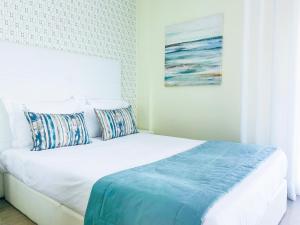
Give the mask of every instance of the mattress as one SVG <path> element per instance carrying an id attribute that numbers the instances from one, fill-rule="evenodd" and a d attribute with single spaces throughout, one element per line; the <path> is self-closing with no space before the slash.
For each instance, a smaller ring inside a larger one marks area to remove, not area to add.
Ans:
<path id="1" fill-rule="evenodd" d="M 60 149 L 37 152 L 33 152 L 26 149 L 10 149 L 5 151 L 0 154 L 0 163 L 2 170 L 11 174 L 31 188 L 42 193 L 82 215 L 84 215 L 92 186 L 99 179 L 104 176 L 127 169 L 146 164 L 162 159 L 187 150 L 205 142 L 201 141 L 141 133 L 107 141 L 102 141 L 98 139 L 93 139 L 93 143 L 89 145 L 70 147 Z M 287 162 L 284 154 L 280 149 L 273 154 L 245 179 L 241 183 L 237 185 L 227 194 L 216 202 L 208 212 L 205 219 L 204 225 L 222 225 L 226 224 L 235 225 L 256 225 L 259 220 L 263 215 L 273 197 L 274 193 L 285 178 L 287 167 Z"/>

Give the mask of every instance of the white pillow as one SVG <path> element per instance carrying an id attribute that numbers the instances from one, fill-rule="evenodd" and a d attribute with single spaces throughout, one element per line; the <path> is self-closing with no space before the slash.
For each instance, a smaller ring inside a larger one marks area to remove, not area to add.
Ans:
<path id="1" fill-rule="evenodd" d="M 80 112 L 82 109 L 78 103 L 74 98 L 69 99 L 64 101 L 59 101 L 39 102 L 32 102 L 24 104 L 26 112 L 27 111 L 29 111 L 37 113 L 44 113 L 63 114 L 68 114 Z"/>
<path id="2" fill-rule="evenodd" d="M 117 109 L 129 107 L 130 105 L 129 103 L 125 101 L 120 99 L 121 100 L 115 99 L 87 99 L 87 104 L 94 106 L 96 108 L 105 110 L 106 109 Z"/>
<path id="3" fill-rule="evenodd" d="M 85 118 L 88 131 L 91 138 L 99 137 L 101 136 L 101 132 L 99 123 L 96 115 L 94 109 L 114 109 L 125 108 L 131 105 L 127 102 L 123 100 L 119 100 L 99 99 L 86 99 L 86 103 L 84 107 Z"/>
<path id="4" fill-rule="evenodd" d="M 61 101 L 30 102 L 18 101 L 6 99 L 2 100 L 8 114 L 10 127 L 12 136 L 12 147 L 17 148 L 22 148 L 32 146 L 32 136 L 29 125 L 24 114 L 24 111 L 30 111 L 38 113 L 71 113 L 78 112 L 82 111 L 82 109 L 75 99 L 73 98 L 67 100 Z"/>

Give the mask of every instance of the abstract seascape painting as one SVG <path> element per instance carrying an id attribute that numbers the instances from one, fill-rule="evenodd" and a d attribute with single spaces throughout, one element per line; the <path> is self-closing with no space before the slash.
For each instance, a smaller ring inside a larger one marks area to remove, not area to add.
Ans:
<path id="1" fill-rule="evenodd" d="M 203 18 L 189 22 L 168 26 L 166 30 L 165 61 L 165 86 L 183 86 L 206 85 L 219 85 L 222 81 L 222 60 L 223 38 L 223 15 L 221 14 L 216 15 Z"/>

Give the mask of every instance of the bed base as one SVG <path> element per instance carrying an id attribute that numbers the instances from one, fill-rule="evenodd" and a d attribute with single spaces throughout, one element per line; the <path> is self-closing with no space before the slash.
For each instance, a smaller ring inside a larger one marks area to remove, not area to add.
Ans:
<path id="1" fill-rule="evenodd" d="M 75 212 L 50 198 L 30 188 L 10 174 L 4 174 L 4 191 L 5 199 L 33 221 L 39 225 L 83 225 L 83 216 Z M 265 212 L 263 216 L 256 225 L 278 225 L 286 211 L 287 207 L 287 185 L 286 180 L 283 180 L 274 194 L 272 199 L 269 204 L 269 208 Z"/>
<path id="2" fill-rule="evenodd" d="M 83 225 L 83 217 L 77 213 L 48 197 L 30 188 L 26 185 L 11 175 L 6 173 L 4 176 L 4 196 L 7 201 L 29 218 L 33 221 L 39 225 Z"/>

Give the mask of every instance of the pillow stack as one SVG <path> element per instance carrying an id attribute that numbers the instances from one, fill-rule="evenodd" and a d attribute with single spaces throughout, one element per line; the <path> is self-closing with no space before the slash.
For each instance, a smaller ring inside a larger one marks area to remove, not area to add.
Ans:
<path id="1" fill-rule="evenodd" d="M 12 135 L 12 148 L 27 148 L 32 145 L 32 135 L 30 125 L 25 117 L 24 112 L 30 112 L 50 114 L 71 114 L 75 112 L 81 112 L 82 110 L 80 106 L 77 101 L 73 97 L 65 100 L 40 101 L 31 101 L 19 99 L 20 100 L 13 100 L 6 98 L 2 99 L 8 115 L 11 133 Z"/>
<path id="2" fill-rule="evenodd" d="M 99 137 L 104 141 L 119 137 L 136 133 L 138 132 L 133 112 L 131 107 L 128 103 L 121 100 L 106 100 L 98 99 L 81 101 L 72 97 L 72 98 L 63 101 L 39 102 L 18 102 L 3 100 L 8 114 L 12 136 L 12 147 L 17 148 L 25 148 L 32 146 L 31 150 L 36 151 L 79 145 L 83 145 L 91 143 L 90 137 L 95 138 Z"/>

